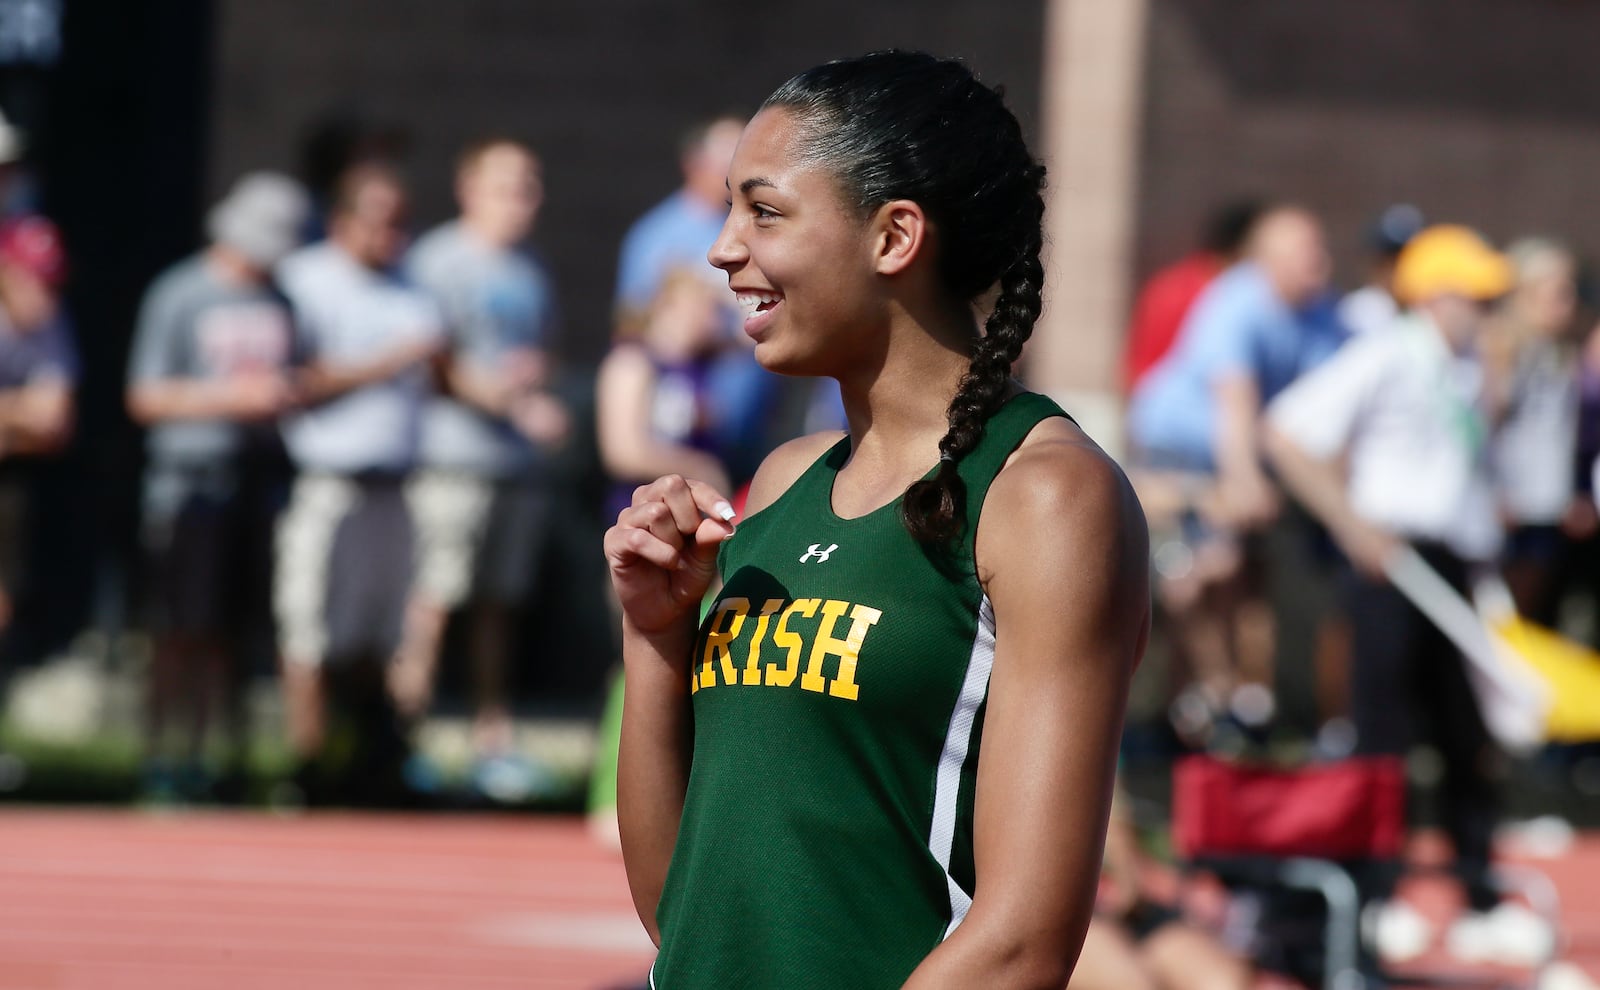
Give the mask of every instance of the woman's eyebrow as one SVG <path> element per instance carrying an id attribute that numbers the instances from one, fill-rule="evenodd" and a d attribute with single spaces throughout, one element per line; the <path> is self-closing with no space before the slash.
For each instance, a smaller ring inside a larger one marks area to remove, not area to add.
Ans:
<path id="1" fill-rule="evenodd" d="M 742 194 L 748 194 L 754 189 L 762 187 L 773 188 L 777 188 L 775 184 L 766 178 L 760 177 L 752 177 L 742 181 L 739 188 Z"/>

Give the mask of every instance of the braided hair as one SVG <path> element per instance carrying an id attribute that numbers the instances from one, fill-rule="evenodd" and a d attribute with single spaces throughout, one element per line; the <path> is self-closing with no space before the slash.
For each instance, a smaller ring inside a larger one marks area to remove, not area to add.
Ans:
<path id="1" fill-rule="evenodd" d="M 777 89 L 762 106 L 787 110 L 802 127 L 802 149 L 810 163 L 832 172 L 856 207 L 866 215 L 892 199 L 918 202 L 939 233 L 939 279 L 954 298 L 971 302 L 998 285 L 998 296 L 973 348 L 969 366 L 948 409 L 948 429 L 939 442 L 940 464 L 935 475 L 912 484 L 902 498 L 901 518 L 908 532 L 923 545 L 940 546 L 958 536 L 965 522 L 965 487 L 958 473 L 958 463 L 980 443 L 987 421 L 1004 400 L 1012 369 L 1041 311 L 1043 275 L 1041 260 L 1044 170 L 1027 149 L 1018 120 L 1003 103 L 1003 90 L 980 83 L 962 63 L 919 52 L 889 50 L 824 64 L 795 76 Z"/>

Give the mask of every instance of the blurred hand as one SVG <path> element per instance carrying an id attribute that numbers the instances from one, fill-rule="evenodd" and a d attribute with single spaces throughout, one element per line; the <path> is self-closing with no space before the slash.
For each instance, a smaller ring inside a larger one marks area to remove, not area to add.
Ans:
<path id="1" fill-rule="evenodd" d="M 1280 498 L 1272 483 L 1263 475 L 1257 472 L 1235 478 L 1220 478 L 1211 513 L 1218 523 L 1237 529 L 1256 528 L 1275 519 L 1280 511 Z"/>
<path id="2" fill-rule="evenodd" d="M 294 406 L 298 400 L 298 389 L 288 376 L 278 370 L 249 370 L 232 375 L 226 381 L 230 406 L 235 417 L 242 420 L 260 420 L 276 418 Z"/>
<path id="3" fill-rule="evenodd" d="M 396 362 L 402 367 L 433 362 L 443 357 L 449 349 L 449 339 L 442 335 L 431 334 L 397 344 L 393 352 Z"/>
<path id="4" fill-rule="evenodd" d="M 433 681 L 431 666 L 425 662 L 410 658 L 402 658 L 390 662 L 385 669 L 385 684 L 399 714 L 408 719 L 419 718 L 427 712 L 432 697 Z"/>
<path id="5" fill-rule="evenodd" d="M 499 368 L 503 386 L 508 392 L 517 393 L 530 391 L 543 385 L 548 377 L 548 362 L 541 353 L 525 348 L 517 348 L 506 353 L 500 362 Z"/>
<path id="6" fill-rule="evenodd" d="M 1386 580 L 1386 566 L 1395 553 L 1404 545 L 1404 541 L 1381 529 L 1361 521 L 1354 521 L 1342 530 L 1334 534 L 1339 546 L 1356 568 L 1368 577 L 1379 580 Z"/>
<path id="7" fill-rule="evenodd" d="M 572 429 L 571 417 L 563 403 L 548 393 L 537 391 L 528 391 L 515 396 L 510 403 L 509 418 L 519 433 L 535 444 L 548 447 L 558 446 L 566 439 Z"/>
<path id="8" fill-rule="evenodd" d="M 631 505 L 620 513 L 616 524 L 605 534 L 604 547 L 613 587 L 623 612 L 634 628 L 647 635 L 668 632 L 696 612 L 714 577 L 718 546 L 733 533 L 732 508 L 727 498 L 707 484 L 671 474 L 636 490 Z"/>
<path id="9" fill-rule="evenodd" d="M 1570 501 L 1563 515 L 1561 526 L 1563 533 L 1571 539 L 1580 541 L 1588 539 L 1600 529 L 1600 515 L 1592 498 L 1585 494 L 1578 494 Z"/>

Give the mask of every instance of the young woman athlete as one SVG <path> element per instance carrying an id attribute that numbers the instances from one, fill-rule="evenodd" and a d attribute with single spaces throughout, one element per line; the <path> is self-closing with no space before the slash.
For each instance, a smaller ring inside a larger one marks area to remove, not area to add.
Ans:
<path id="1" fill-rule="evenodd" d="M 642 920 L 661 948 L 650 978 L 655 989 L 1064 987 L 1091 915 L 1128 679 L 1144 648 L 1148 621 L 1147 540 L 1143 516 L 1120 470 L 1050 401 L 1019 389 L 1008 376 L 1040 310 L 1042 173 L 1000 97 L 960 64 L 917 53 L 882 52 L 816 67 L 780 86 L 745 130 L 730 172 L 731 213 L 710 257 L 742 299 L 760 363 L 776 372 L 837 378 L 847 410 L 849 433 L 805 437 L 776 450 L 761 468 L 736 531 L 725 496 L 697 480 L 667 476 L 637 490 L 604 544 L 624 620 L 625 691 L 618 815 L 628 878 Z M 698 605 L 720 571 L 722 586 L 697 630 Z M 974 312 L 981 299 L 990 312 L 980 333 Z"/>

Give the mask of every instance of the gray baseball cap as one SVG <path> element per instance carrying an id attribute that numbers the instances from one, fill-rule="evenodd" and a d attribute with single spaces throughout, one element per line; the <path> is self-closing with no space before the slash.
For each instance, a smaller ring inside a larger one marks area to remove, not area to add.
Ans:
<path id="1" fill-rule="evenodd" d="M 309 210 L 309 197 L 299 183 L 281 174 L 270 172 L 252 172 L 240 178 L 224 198 L 213 207 L 208 216 L 208 231 L 214 242 L 226 245 L 242 254 L 264 270 L 270 269 L 299 245 Z"/>

